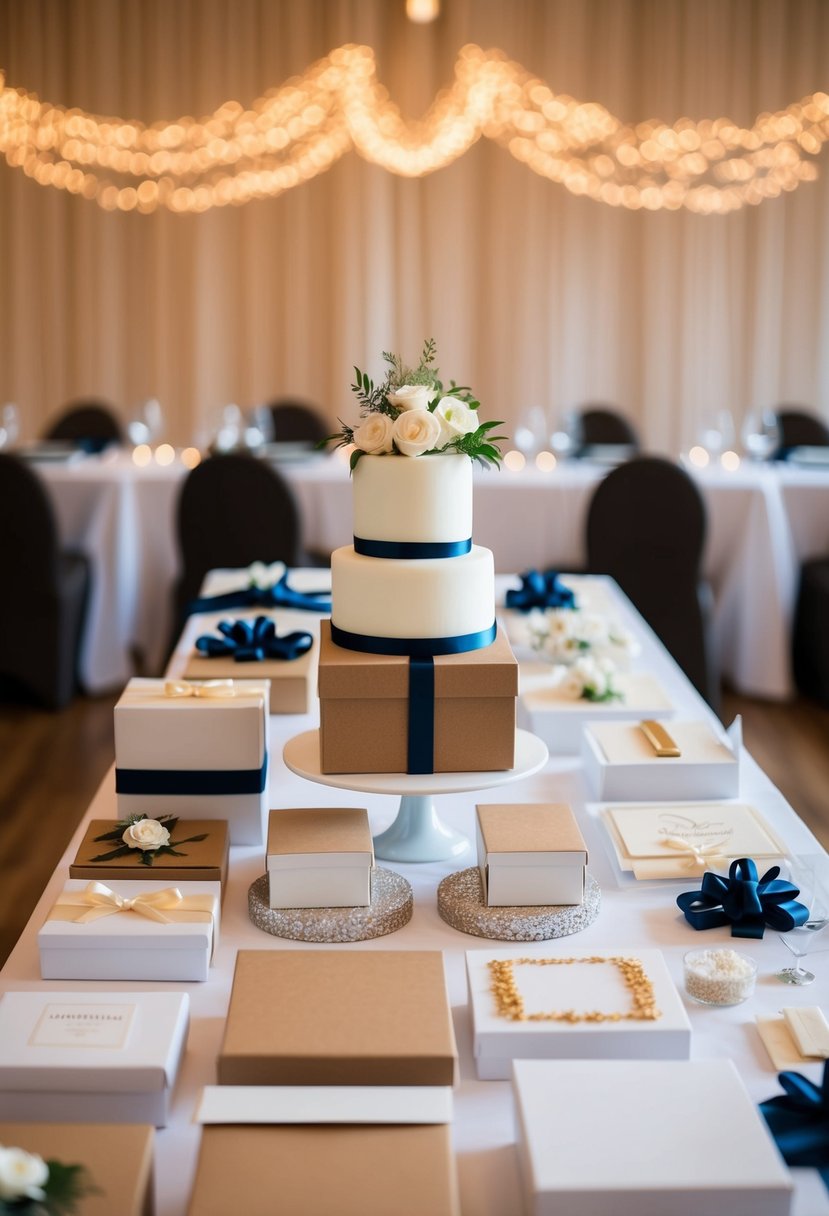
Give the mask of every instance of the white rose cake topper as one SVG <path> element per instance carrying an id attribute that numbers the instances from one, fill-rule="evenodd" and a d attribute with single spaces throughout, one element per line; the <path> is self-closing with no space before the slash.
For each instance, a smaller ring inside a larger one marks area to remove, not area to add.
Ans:
<path id="1" fill-rule="evenodd" d="M 324 441 L 341 446 L 353 445 L 350 461 L 351 470 L 365 454 L 416 457 L 455 453 L 467 455 L 481 464 L 498 466 L 502 456 L 497 442 L 507 437 L 490 433 L 503 424 L 499 421 L 480 422 L 477 414 L 479 403 L 469 388 L 451 381 L 448 390 L 443 387 L 435 362 L 436 344 L 431 338 L 425 343 L 418 366 L 406 366 L 399 355 L 382 353 L 389 370 L 379 385 L 355 366 L 355 383 L 351 386 L 360 403 L 361 422 L 355 428 L 341 422 L 341 430 Z"/>

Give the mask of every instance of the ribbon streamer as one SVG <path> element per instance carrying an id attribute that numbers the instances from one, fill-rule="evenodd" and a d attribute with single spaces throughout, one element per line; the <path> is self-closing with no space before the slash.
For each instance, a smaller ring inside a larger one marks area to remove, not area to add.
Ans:
<path id="1" fill-rule="evenodd" d="M 724 840 L 716 844 L 703 847 L 698 846 L 682 835 L 660 837 L 660 843 L 667 847 L 687 855 L 686 868 L 692 868 L 695 864 L 703 867 L 707 864 L 726 865 L 729 861 L 729 856 L 720 852 Z"/>
<path id="2" fill-rule="evenodd" d="M 259 615 L 252 622 L 247 620 L 223 621 L 218 624 L 217 628 L 222 637 L 203 635 L 196 640 L 196 649 L 209 658 L 223 657 L 232 659 L 236 662 L 258 662 L 267 659 L 290 661 L 297 659 L 310 650 L 313 644 L 312 633 L 295 631 L 281 637 L 277 634 L 275 622 L 271 618 Z"/>
<path id="3" fill-rule="evenodd" d="M 773 866 L 759 880 L 756 865 L 752 859 L 742 858 L 731 863 L 728 879 L 707 870 L 703 875 L 700 890 L 681 894 L 676 901 L 689 924 L 698 931 L 731 924 L 731 936 L 762 939 L 766 925 L 780 932 L 785 932 L 805 923 L 809 914 L 807 906 L 795 901 L 800 889 L 787 881 L 778 879 L 781 867 Z"/>
<path id="4" fill-rule="evenodd" d="M 829 1188 L 829 1060 L 824 1065 L 821 1086 L 816 1085 L 797 1072 L 781 1072 L 777 1078 L 785 1092 L 760 1104 L 760 1110 L 764 1117 L 786 1163 L 791 1166 L 817 1167 L 824 1182 Z"/>
<path id="5" fill-rule="evenodd" d="M 255 607 L 272 608 L 277 607 L 292 608 L 320 613 L 331 613 L 331 591 L 324 590 L 308 592 L 298 592 L 288 585 L 288 573 L 286 569 L 277 582 L 269 586 L 260 586 L 253 583 L 246 588 L 211 597 L 200 597 L 187 604 L 186 616 L 201 613 L 221 611 L 240 608 Z"/>
<path id="6" fill-rule="evenodd" d="M 563 608 L 576 609 L 575 592 L 561 583 L 558 572 L 550 570 L 542 572 L 533 569 L 521 575 L 521 588 L 508 590 L 506 594 L 506 607 L 523 612 L 528 612 L 534 609 L 553 608 Z"/>

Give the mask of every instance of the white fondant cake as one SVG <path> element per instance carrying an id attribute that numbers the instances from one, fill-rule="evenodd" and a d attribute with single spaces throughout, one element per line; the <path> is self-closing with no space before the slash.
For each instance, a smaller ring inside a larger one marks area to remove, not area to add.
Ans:
<path id="1" fill-rule="evenodd" d="M 472 462 L 466 455 L 445 455 L 410 458 L 391 456 L 364 456 L 355 467 L 353 474 L 354 533 L 356 537 L 379 541 L 406 542 L 448 542 L 468 540 L 472 535 Z"/>

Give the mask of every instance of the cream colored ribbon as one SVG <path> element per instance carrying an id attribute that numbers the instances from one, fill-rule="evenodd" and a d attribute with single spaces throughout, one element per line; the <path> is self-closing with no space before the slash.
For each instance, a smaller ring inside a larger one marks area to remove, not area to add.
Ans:
<path id="1" fill-rule="evenodd" d="M 213 920 L 214 898 L 208 894 L 183 896 L 177 888 L 168 888 L 140 894 L 132 898 L 121 897 L 102 882 L 92 881 L 82 890 L 63 891 L 58 897 L 47 919 L 68 921 L 80 924 L 87 924 L 115 914 L 131 912 L 160 923 L 171 923 L 175 921 L 204 922 Z"/>
<path id="2" fill-rule="evenodd" d="M 729 856 L 718 851 L 722 848 L 724 841 L 704 847 L 699 847 L 684 837 L 680 835 L 660 838 L 661 844 L 688 855 L 686 868 L 690 869 L 697 865 L 704 868 L 709 864 L 727 864 L 730 860 Z"/>
<path id="3" fill-rule="evenodd" d="M 193 683 L 183 680 L 176 680 L 166 681 L 164 687 L 164 696 L 174 698 L 196 697 L 209 699 L 230 698 L 240 695 L 250 695 L 250 691 L 239 689 L 232 679 L 218 679 L 197 683 Z"/>

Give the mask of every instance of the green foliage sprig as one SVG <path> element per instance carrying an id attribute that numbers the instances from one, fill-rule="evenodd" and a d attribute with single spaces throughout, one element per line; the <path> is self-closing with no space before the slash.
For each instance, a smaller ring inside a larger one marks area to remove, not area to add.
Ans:
<path id="1" fill-rule="evenodd" d="M 153 849 L 140 850 L 121 842 L 114 850 L 92 857 L 91 862 L 106 862 L 139 853 L 138 862 L 148 867 L 152 867 L 155 856 L 165 854 L 185 858 L 186 853 L 178 851 L 181 845 L 206 840 L 208 834 L 204 833 L 178 841 L 171 840 L 166 844 Z M 113 841 L 122 841 L 124 831 L 139 821 L 149 818 L 145 813 L 130 816 L 118 822 L 115 828 L 94 838 L 94 842 Z M 157 817 L 157 821 L 170 832 L 171 837 L 178 823 L 178 816 L 162 815 Z"/>

